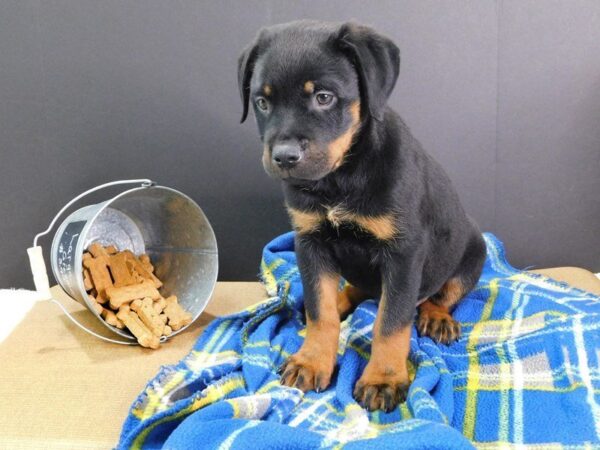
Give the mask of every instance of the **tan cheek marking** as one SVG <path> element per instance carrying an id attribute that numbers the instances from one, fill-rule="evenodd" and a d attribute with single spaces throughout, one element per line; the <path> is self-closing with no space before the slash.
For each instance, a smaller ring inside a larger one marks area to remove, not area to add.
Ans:
<path id="1" fill-rule="evenodd" d="M 352 117 L 352 123 L 348 129 L 344 133 L 334 140 L 328 145 L 328 151 L 330 163 L 334 169 L 340 166 L 346 153 L 350 149 L 354 137 L 360 123 L 360 102 L 357 101 L 352 103 L 349 109 Z"/>
<path id="2" fill-rule="evenodd" d="M 303 88 L 304 92 L 308 94 L 312 94 L 314 92 L 315 86 L 313 82 L 311 81 L 306 81 Z"/>
<path id="3" fill-rule="evenodd" d="M 315 212 L 311 212 L 303 211 L 288 207 L 287 209 L 291 219 L 293 225 L 295 230 L 299 233 L 304 234 L 317 230 L 324 218 L 323 215 Z"/>
<path id="4" fill-rule="evenodd" d="M 262 160 L 263 164 L 264 167 L 267 168 L 270 162 L 269 151 L 269 149 L 267 145 L 264 145 L 263 150 Z"/>
<path id="5" fill-rule="evenodd" d="M 263 93 L 267 96 L 271 95 L 272 91 L 272 87 L 270 85 L 266 84 L 263 87 Z"/>

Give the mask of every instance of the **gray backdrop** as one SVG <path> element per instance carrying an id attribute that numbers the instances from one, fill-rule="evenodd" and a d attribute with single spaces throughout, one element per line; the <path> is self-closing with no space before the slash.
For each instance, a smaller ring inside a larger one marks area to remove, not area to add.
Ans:
<path id="1" fill-rule="evenodd" d="M 361 1 L 122 1 L 1 0 L 0 5 L 0 236 L 0 286 L 32 287 L 25 249 L 66 201 L 91 186 L 118 178 L 148 177 L 187 193 L 199 203 L 213 224 L 220 245 L 221 280 L 256 279 L 262 246 L 272 237 L 289 229 L 279 186 L 261 171 L 261 150 L 253 119 L 239 126 L 241 108 L 236 82 L 236 62 L 239 52 L 261 26 L 305 17 L 339 21 L 353 18 L 373 26 L 395 39 L 402 51 L 401 75 L 391 100 L 424 145 L 448 169 L 470 214 L 486 229 L 505 240 L 510 260 L 517 266 L 577 265 L 600 271 L 600 1 Z"/>

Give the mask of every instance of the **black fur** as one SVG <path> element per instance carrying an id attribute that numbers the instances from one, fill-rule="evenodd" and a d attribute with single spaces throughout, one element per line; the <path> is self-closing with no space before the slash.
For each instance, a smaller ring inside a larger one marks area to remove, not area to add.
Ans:
<path id="1" fill-rule="evenodd" d="M 385 288 L 387 301 L 383 313 L 382 334 L 389 334 L 412 322 L 418 301 L 435 295 L 450 278 L 458 278 L 467 293 L 479 278 L 485 255 L 485 245 L 477 225 L 467 216 L 447 175 L 438 163 L 424 151 L 400 117 L 385 104 L 393 88 L 399 73 L 399 50 L 391 41 L 368 28 L 354 24 L 330 24 L 302 21 L 265 28 L 240 57 L 238 69 L 240 92 L 244 106 L 242 121 L 247 117 L 249 102 L 253 104 L 261 137 L 265 145 L 263 162 L 268 173 L 282 179 L 287 207 L 307 212 L 326 214 L 327 209 L 342 205 L 345 210 L 364 216 L 393 215 L 399 233 L 394 239 L 380 240 L 352 223 L 333 224 L 326 221 L 310 233 L 297 234 L 295 247 L 305 292 L 305 305 L 308 316 L 316 320 L 319 315 L 316 283 L 323 272 L 339 273 L 351 283 L 377 298 Z M 351 104 L 360 102 L 360 127 L 340 166 L 334 168 L 328 158 L 328 145 L 352 125 Z M 292 169 L 279 169 L 271 157 L 272 147 L 283 142 L 300 147 L 303 159 Z M 314 81 L 316 92 L 323 89 L 336 95 L 336 103 L 327 110 L 316 109 L 315 96 L 303 91 L 302 86 L 308 80 Z M 268 110 L 262 112 L 255 103 L 266 83 L 273 91 L 267 99 Z"/>

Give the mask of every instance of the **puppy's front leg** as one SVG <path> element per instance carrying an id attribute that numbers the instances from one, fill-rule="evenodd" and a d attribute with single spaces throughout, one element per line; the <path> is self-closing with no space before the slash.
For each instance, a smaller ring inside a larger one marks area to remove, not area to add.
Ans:
<path id="1" fill-rule="evenodd" d="M 407 363 L 410 346 L 410 337 L 421 277 L 420 265 L 415 257 L 410 260 L 386 261 L 382 271 L 382 293 L 374 326 L 370 359 L 361 377 L 357 382 L 354 391 L 354 398 L 365 408 L 370 411 L 380 409 L 389 412 L 405 400 L 409 385 Z"/>
<path id="2" fill-rule="evenodd" d="M 330 253 L 315 237 L 308 234 L 297 234 L 295 246 L 303 287 L 307 326 L 305 340 L 299 351 L 288 359 L 282 367 L 281 383 L 287 386 L 294 386 L 305 392 L 312 390 L 320 391 L 325 389 L 330 383 L 336 360 L 340 328 L 340 320 L 337 304 L 337 294 L 340 277 Z"/>

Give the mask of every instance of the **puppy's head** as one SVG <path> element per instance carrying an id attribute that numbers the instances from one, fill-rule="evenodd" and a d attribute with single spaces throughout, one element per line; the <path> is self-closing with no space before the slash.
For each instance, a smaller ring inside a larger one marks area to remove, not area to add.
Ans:
<path id="1" fill-rule="evenodd" d="M 362 124 L 372 119 L 382 120 L 385 104 L 395 84 L 399 70 L 399 50 L 391 41 L 368 28 L 353 23 L 337 24 L 307 21 L 271 26 L 261 30 L 254 42 L 245 49 L 238 61 L 238 81 L 243 104 L 242 122 L 246 119 L 250 103 L 253 107 L 263 145 L 263 166 L 271 176 L 290 181 L 319 180 L 337 169 L 343 162 Z"/>

